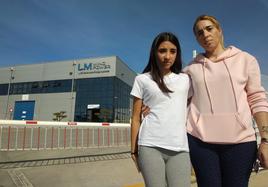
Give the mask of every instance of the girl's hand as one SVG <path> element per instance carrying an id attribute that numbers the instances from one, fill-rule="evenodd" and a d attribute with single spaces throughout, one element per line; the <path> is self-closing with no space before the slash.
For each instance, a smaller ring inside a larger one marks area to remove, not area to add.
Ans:
<path id="1" fill-rule="evenodd" d="M 139 173 L 140 171 L 140 169 L 138 163 L 138 153 L 132 154 L 131 152 L 131 157 L 134 162 L 135 165 L 138 171 Z"/>

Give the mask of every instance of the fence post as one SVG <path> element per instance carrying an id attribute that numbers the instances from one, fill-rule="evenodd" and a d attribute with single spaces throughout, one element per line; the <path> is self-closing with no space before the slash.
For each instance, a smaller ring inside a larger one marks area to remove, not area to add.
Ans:
<path id="1" fill-rule="evenodd" d="M 23 151 L 25 149 L 25 145 L 26 133 L 26 127 L 24 127 L 23 138 Z"/>
<path id="2" fill-rule="evenodd" d="M 9 125 L 8 130 L 8 139 L 7 150 L 9 150 L 10 142 L 10 135 L 11 127 Z"/>
<path id="3" fill-rule="evenodd" d="M 38 127 L 38 137 L 37 148 L 39 151 L 40 145 L 40 127 Z"/>

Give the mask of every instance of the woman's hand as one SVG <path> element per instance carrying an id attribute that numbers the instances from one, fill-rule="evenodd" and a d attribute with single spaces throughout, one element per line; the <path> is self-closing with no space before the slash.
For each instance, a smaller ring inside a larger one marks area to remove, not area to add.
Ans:
<path id="1" fill-rule="evenodd" d="M 140 171 L 140 169 L 138 163 L 138 153 L 132 154 L 134 153 L 131 153 L 131 157 L 134 162 L 135 165 L 138 171 L 139 173 Z"/>
<path id="2" fill-rule="evenodd" d="M 259 159 L 262 167 L 266 169 L 268 169 L 268 144 L 266 143 L 261 143 L 259 147 L 258 154 Z"/>
<path id="3" fill-rule="evenodd" d="M 142 113 L 142 117 L 144 118 L 146 116 L 150 113 L 150 108 L 147 106 L 143 104 L 141 109 Z"/>

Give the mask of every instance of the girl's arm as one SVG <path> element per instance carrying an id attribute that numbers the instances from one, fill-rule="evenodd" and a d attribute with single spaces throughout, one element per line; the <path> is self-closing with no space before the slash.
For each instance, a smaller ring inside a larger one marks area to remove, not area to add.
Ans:
<path id="1" fill-rule="evenodd" d="M 131 123 L 131 153 L 134 154 L 138 152 L 138 134 L 141 122 L 141 115 L 142 99 L 140 99 L 136 97 L 134 97 L 133 104 L 132 118 Z"/>
<path id="2" fill-rule="evenodd" d="M 142 99 L 140 99 L 136 97 L 134 97 L 133 104 L 133 108 L 131 124 L 131 157 L 133 160 L 138 171 L 140 172 L 140 169 L 138 163 L 138 135 L 141 122 L 141 115 Z"/>

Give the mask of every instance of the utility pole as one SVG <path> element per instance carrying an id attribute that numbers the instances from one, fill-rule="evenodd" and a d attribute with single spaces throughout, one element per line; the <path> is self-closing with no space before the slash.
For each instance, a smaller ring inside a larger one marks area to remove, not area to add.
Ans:
<path id="1" fill-rule="evenodd" d="M 71 75 L 72 73 L 72 77 L 71 92 L 71 99 L 70 97 L 71 102 L 71 106 L 69 118 L 69 121 L 74 121 L 74 115 L 73 113 L 74 109 L 73 111 L 74 101 L 74 89 L 75 73 L 75 68 L 77 63 L 75 62 L 77 61 L 73 61 L 72 66 L 72 71 Z"/>
<path id="2" fill-rule="evenodd" d="M 9 70 L 10 72 L 10 76 L 8 85 L 7 100 L 6 106 L 5 119 L 9 118 L 8 117 L 9 107 L 10 91 L 11 83 L 13 79 L 14 79 L 13 74 L 15 70 L 15 68 L 14 67 L 10 67 Z"/>

